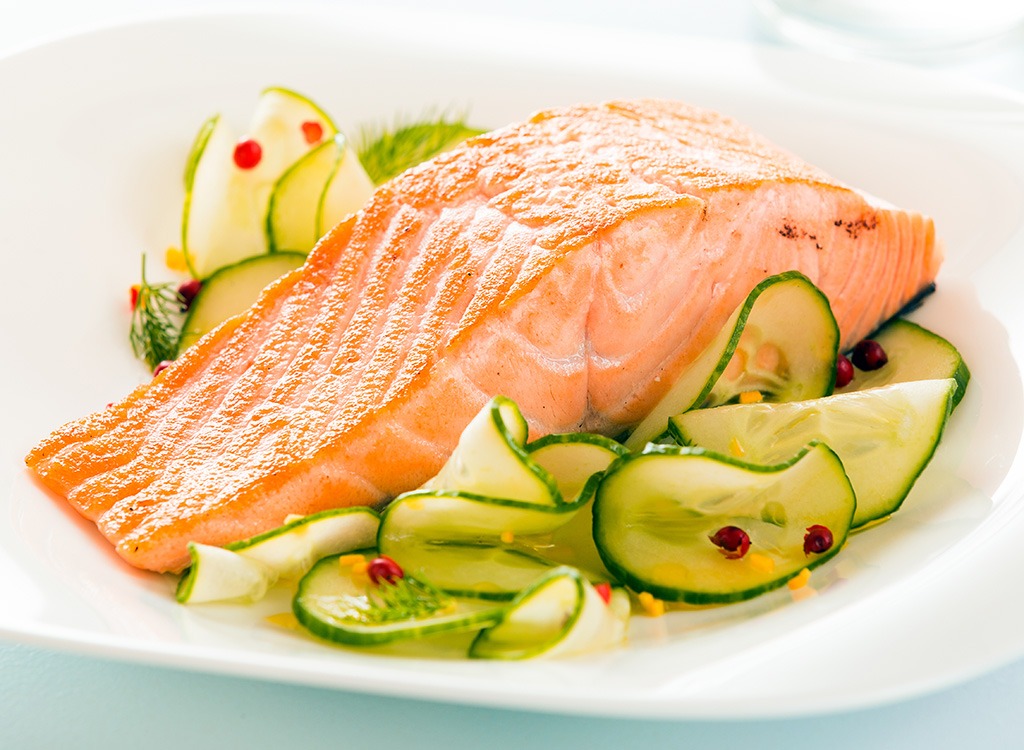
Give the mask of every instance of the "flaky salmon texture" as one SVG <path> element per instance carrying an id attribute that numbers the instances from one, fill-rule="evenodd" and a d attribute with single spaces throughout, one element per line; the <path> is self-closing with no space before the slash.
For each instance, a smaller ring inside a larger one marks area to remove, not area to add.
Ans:
<path id="1" fill-rule="evenodd" d="M 614 435 L 636 424 L 718 331 L 753 286 L 769 275 L 797 268 L 825 290 L 848 346 L 868 333 L 931 284 L 941 263 L 930 218 L 893 208 L 841 184 L 725 116 L 677 102 L 639 99 L 551 110 L 475 139 L 382 185 L 362 211 L 344 221 L 319 243 L 304 266 L 271 285 L 250 310 L 220 326 L 149 383 L 104 410 L 67 424 L 42 441 L 27 457 L 28 467 L 99 529 L 128 563 L 159 572 L 185 567 L 188 541 L 223 544 L 280 525 L 287 515 L 383 501 L 426 481 L 442 466 L 467 423 L 492 396 L 502 393 L 518 402 L 535 435 L 582 430 Z"/>

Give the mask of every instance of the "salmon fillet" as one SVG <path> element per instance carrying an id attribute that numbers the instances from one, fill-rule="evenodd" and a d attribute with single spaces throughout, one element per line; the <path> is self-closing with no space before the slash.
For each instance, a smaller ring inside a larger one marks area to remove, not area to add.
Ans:
<path id="1" fill-rule="evenodd" d="M 543 111 L 524 122 L 478 137 L 380 187 L 364 209 L 335 228 L 312 252 L 306 265 L 270 286 L 252 308 L 209 334 L 160 375 L 105 410 L 67 424 L 43 440 L 25 459 L 42 481 L 92 521 L 129 564 L 156 571 L 175 571 L 187 564 L 187 541 L 222 544 L 278 526 L 286 515 L 382 501 L 420 485 L 440 469 L 470 418 L 496 393 L 517 400 L 534 434 L 578 430 L 615 434 L 637 423 L 711 339 L 752 287 L 769 275 L 796 268 L 811 278 L 830 298 L 846 346 L 863 337 L 933 282 L 940 262 L 931 219 L 881 203 L 834 180 L 725 116 L 673 101 L 637 100 Z"/>

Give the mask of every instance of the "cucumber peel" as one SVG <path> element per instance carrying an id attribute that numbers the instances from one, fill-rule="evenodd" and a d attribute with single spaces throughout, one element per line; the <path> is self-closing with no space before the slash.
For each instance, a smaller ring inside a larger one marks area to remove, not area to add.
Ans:
<path id="1" fill-rule="evenodd" d="M 179 356 L 203 336 L 226 320 L 248 309 L 257 299 L 264 288 L 286 273 L 302 265 L 306 256 L 300 253 L 282 252 L 247 258 L 216 271 L 204 282 L 192 303 L 183 322 L 176 350 Z"/>
<path id="2" fill-rule="evenodd" d="M 353 149 L 344 136 L 339 133 L 306 153 L 287 169 L 276 182 L 270 196 L 266 216 L 267 247 L 270 252 L 291 251 L 307 253 L 326 231 L 349 214 L 359 209 L 373 193 L 373 185 L 360 164 Z"/>
<path id="3" fill-rule="evenodd" d="M 473 658 L 516 659 L 563 656 L 602 650 L 622 642 L 626 635 L 629 613 L 629 599 L 621 589 L 614 589 L 607 603 L 591 584 L 576 569 L 560 567 L 545 574 L 524 589 L 502 613 L 500 621 L 480 632 L 470 646 L 469 656 Z"/>
<path id="4" fill-rule="evenodd" d="M 946 378 L 954 379 L 957 386 L 953 397 L 952 408 L 956 407 L 964 396 L 970 379 L 970 372 L 960 353 L 950 342 L 926 328 L 905 319 L 894 319 L 886 324 L 870 338 L 882 346 L 888 357 L 888 362 L 881 368 L 871 371 L 856 370 L 853 380 L 844 387 L 836 389 L 836 393 L 850 393 L 897 383 L 920 380 Z"/>

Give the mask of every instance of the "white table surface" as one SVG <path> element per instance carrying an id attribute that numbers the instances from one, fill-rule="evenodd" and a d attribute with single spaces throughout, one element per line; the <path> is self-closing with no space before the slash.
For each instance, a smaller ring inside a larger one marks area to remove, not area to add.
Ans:
<path id="1" fill-rule="evenodd" d="M 644 747 L 818 748 L 844 749 L 1024 747 L 1024 662 L 1013 663 L 967 683 L 933 694 L 877 709 L 799 719 L 728 722 L 619 720 L 559 716 L 386 698 L 114 662 L 0 642 L 0 748 L 199 747 L 287 748 L 295 746 L 393 748 L 583 748 L 624 747 L 642 743 Z M 532 19 L 547 23 L 577 23 L 780 44 L 743 0 L 530 0 L 506 1 L 426 0 L 440 11 Z M 45 40 L 106 25 L 173 14 L 219 10 L 344 7 L 344 3 L 159 0 L 34 0 L 1 0 L 0 56 Z M 966 76 L 1024 91 L 1024 38 L 976 56 L 928 64 L 946 75 Z M 425 7 L 411 0 L 377 0 L 378 7 Z"/>

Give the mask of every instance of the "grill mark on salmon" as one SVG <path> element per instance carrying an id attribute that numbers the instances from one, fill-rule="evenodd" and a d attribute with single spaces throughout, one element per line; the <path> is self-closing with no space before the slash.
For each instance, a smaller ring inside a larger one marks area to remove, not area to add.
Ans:
<path id="1" fill-rule="evenodd" d="M 92 520 L 128 562 L 152 570 L 176 570 L 185 564 L 188 540 L 220 544 L 277 526 L 287 514 L 377 502 L 423 483 L 443 463 L 465 425 L 491 396 L 501 392 L 520 403 L 534 434 L 579 429 L 615 434 L 637 422 L 708 342 L 754 285 L 771 274 L 797 268 L 827 293 L 849 346 L 933 282 L 939 263 L 931 220 L 886 206 L 843 185 L 725 117 L 674 102 L 641 100 L 553 110 L 474 140 L 379 187 L 367 207 L 324 237 L 303 267 L 268 288 L 253 308 L 206 337 L 157 378 L 97 415 L 72 422 L 41 442 L 25 460 L 44 482 Z"/>

